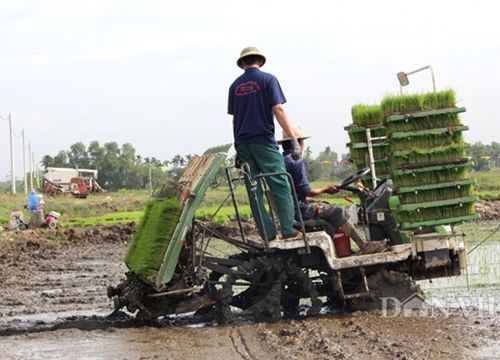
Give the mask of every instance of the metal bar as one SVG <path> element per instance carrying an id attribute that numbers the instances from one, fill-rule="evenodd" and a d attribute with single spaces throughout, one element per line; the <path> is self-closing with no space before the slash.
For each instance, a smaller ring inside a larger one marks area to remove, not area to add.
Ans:
<path id="1" fill-rule="evenodd" d="M 230 169 L 235 168 L 237 168 L 234 166 L 226 166 L 225 170 L 228 181 L 229 186 L 232 199 L 235 210 L 236 216 L 238 223 L 243 242 L 247 243 L 246 242 L 246 239 L 241 220 L 241 216 L 240 215 L 239 210 L 234 192 L 235 188 L 233 186 L 233 179 L 231 179 L 231 177 L 229 173 Z"/>
<path id="2" fill-rule="evenodd" d="M 243 263 L 244 261 L 242 260 L 226 258 L 221 258 L 210 256 L 203 256 L 204 260 L 202 264 L 207 267 L 210 266 L 207 264 L 220 264 L 233 266 L 237 266 Z"/>
<path id="3" fill-rule="evenodd" d="M 263 176 L 258 175 L 254 178 L 251 177 L 251 172 L 248 163 L 243 163 L 243 166 L 247 171 L 246 175 L 250 191 L 254 201 L 255 207 L 257 211 L 258 219 L 260 225 L 263 233 L 263 239 L 266 247 L 266 251 L 269 251 L 269 242 L 268 237 L 266 233 L 264 223 L 257 196 L 257 186 L 259 186 L 258 182 L 255 180 Z M 260 174 L 263 175 L 265 174 Z M 255 218 L 255 213 L 254 216 Z"/>
<path id="4" fill-rule="evenodd" d="M 310 254 L 310 248 L 307 239 L 304 223 L 301 213 L 299 205 L 298 199 L 294 185 L 293 179 L 289 173 L 285 172 L 274 172 L 276 173 L 261 174 L 257 175 L 256 178 L 265 177 L 284 175 L 288 177 L 291 188 L 293 198 L 296 210 L 297 215 L 298 213 L 299 222 L 301 226 L 301 229 L 307 254 Z M 269 250 L 268 246 L 268 242 L 266 238 L 265 240 L 268 251 Z"/>
<path id="5" fill-rule="evenodd" d="M 376 177 L 375 167 L 375 163 L 373 153 L 372 143 L 371 136 L 371 132 L 369 128 L 367 128 L 366 131 L 368 147 L 369 161 L 369 166 L 371 170 L 372 180 L 372 185 L 373 189 L 375 189 L 377 184 Z"/>
<path id="6" fill-rule="evenodd" d="M 165 296 L 178 294 L 185 293 L 197 290 L 200 290 L 204 287 L 202 286 L 196 286 L 191 288 L 185 289 L 175 290 L 167 292 L 157 293 L 153 294 L 149 294 L 148 297 L 160 297 Z"/>

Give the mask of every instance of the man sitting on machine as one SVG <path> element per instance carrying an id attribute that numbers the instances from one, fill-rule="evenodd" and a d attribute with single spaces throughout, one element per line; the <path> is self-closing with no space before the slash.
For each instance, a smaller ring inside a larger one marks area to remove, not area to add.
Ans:
<path id="1" fill-rule="evenodd" d="M 286 169 L 293 179 L 301 213 L 304 220 L 313 219 L 320 219 L 329 223 L 324 230 L 334 239 L 334 230 L 340 227 L 360 248 L 362 254 L 370 254 L 385 251 L 387 239 L 380 241 L 366 241 L 360 237 L 351 221 L 347 212 L 343 207 L 332 205 L 325 201 L 312 198 L 323 193 L 331 194 L 335 194 L 340 191 L 335 185 L 331 185 L 321 188 L 311 188 L 306 173 L 305 164 L 301 159 L 297 160 L 292 160 L 292 149 L 290 139 L 287 134 L 283 131 L 283 139 L 277 142 L 283 146 L 283 153 Z M 302 155 L 304 148 L 304 140 L 312 136 L 305 136 L 300 126 L 292 126 L 293 130 L 299 142 L 301 153 Z"/>

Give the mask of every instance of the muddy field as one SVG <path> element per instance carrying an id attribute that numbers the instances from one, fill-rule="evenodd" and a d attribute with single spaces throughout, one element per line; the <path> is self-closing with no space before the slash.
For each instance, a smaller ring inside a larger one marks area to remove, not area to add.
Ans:
<path id="1" fill-rule="evenodd" d="M 126 268 L 122 261 L 134 229 L 134 223 L 113 226 L 80 229 L 44 230 L 0 233 L 0 337 L 0 351 L 3 359 L 263 359 L 494 359 L 500 358 L 500 314 L 491 316 L 465 316 L 459 311 L 446 315 L 439 313 L 426 317 L 385 314 L 377 309 L 342 312 L 324 307 L 321 316 L 280 321 L 272 324 L 254 324 L 244 323 L 221 327 L 190 316 L 166 318 L 152 323 L 139 323 L 126 313 L 113 314 L 113 307 L 106 295 L 106 286 L 118 284 L 123 278 Z"/>

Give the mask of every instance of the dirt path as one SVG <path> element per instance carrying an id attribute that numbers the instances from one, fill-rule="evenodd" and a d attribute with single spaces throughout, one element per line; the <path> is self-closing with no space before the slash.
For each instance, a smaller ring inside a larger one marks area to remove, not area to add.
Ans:
<path id="1" fill-rule="evenodd" d="M 107 227 L 61 230 L 16 234 L 5 232 L 0 235 L 0 281 L 2 288 L 0 295 L 0 351 L 3 359 L 241 359 L 350 359 L 495 359 L 500 357 L 500 316 L 465 317 L 460 312 L 447 316 L 440 314 L 429 317 L 411 316 L 382 317 L 381 310 L 360 311 L 349 313 L 328 313 L 315 317 L 269 324 L 241 324 L 229 326 L 184 322 L 181 317 L 167 319 L 153 324 L 141 324 L 128 317 L 105 319 L 112 311 L 112 306 L 106 295 L 106 286 L 118 284 L 123 279 L 126 268 L 122 261 L 134 227 L 130 224 Z"/>

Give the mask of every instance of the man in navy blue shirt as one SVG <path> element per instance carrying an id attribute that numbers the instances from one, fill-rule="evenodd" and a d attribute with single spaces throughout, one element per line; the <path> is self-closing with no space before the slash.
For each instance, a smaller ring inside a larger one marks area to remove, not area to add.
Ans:
<path id="1" fill-rule="evenodd" d="M 243 74 L 236 79 L 230 87 L 228 101 L 228 114 L 233 115 L 233 130 L 236 152 L 240 161 L 249 165 L 251 176 L 254 177 L 262 173 L 286 172 L 284 162 L 275 137 L 274 116 L 284 132 L 289 135 L 292 148 L 292 156 L 296 159 L 300 158 L 300 148 L 283 105 L 286 100 L 276 76 L 259 70 L 266 62 L 265 56 L 255 47 L 250 46 L 243 49 L 237 61 L 237 65 L 244 70 Z M 293 228 L 294 208 L 290 185 L 288 179 L 285 175 L 267 177 L 266 181 L 275 199 L 283 238 L 293 238 L 301 234 Z M 275 228 L 263 202 L 263 192 L 259 181 L 257 189 L 257 202 L 250 196 L 250 204 L 254 217 L 260 212 L 263 218 L 263 224 L 256 218 L 256 222 L 262 237 L 268 240 L 272 240 L 276 238 Z M 250 183 L 246 181 L 247 191 Z"/>
<path id="2" fill-rule="evenodd" d="M 279 141 L 284 150 L 283 155 L 287 171 L 292 177 L 298 200 L 301 213 L 304 220 L 317 218 L 325 220 L 330 225 L 326 230 L 333 239 L 333 233 L 335 229 L 340 228 L 357 244 L 363 254 L 367 254 L 384 251 L 386 241 L 372 241 L 368 242 L 362 239 L 357 232 L 346 211 L 343 207 L 332 205 L 325 201 L 314 199 L 314 196 L 326 193 L 329 194 L 336 194 L 340 190 L 334 185 L 329 185 L 322 188 L 311 188 L 306 173 L 305 163 L 299 159 L 293 159 L 290 139 L 284 131 L 283 139 Z M 293 132 L 298 141 L 302 153 L 304 146 L 304 140 L 311 137 L 304 135 L 302 127 L 296 126 L 292 126 Z"/>

